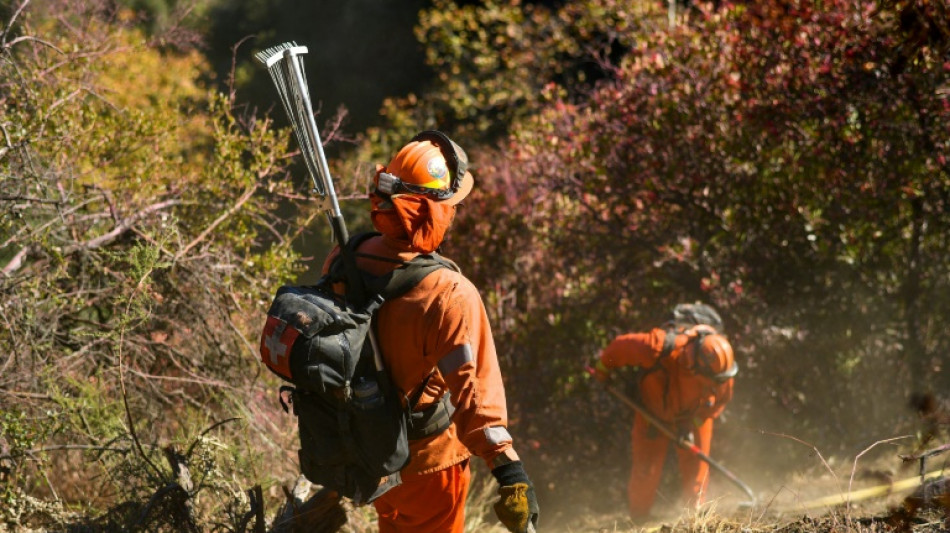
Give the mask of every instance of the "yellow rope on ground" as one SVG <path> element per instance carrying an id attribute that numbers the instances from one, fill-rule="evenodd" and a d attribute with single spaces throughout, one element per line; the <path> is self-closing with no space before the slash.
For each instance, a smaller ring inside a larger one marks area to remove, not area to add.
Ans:
<path id="1" fill-rule="evenodd" d="M 920 485 L 924 481 L 943 476 L 947 473 L 947 469 L 941 469 L 927 473 L 922 476 L 919 475 L 899 481 L 867 488 L 855 491 L 842 493 L 828 496 L 793 505 L 779 507 L 776 511 L 783 513 L 804 511 L 837 506 L 878 497 L 886 497 L 898 492 L 914 488 Z M 638 533 L 656 533 L 669 526 L 659 525 L 637 528 Z"/>
<path id="2" fill-rule="evenodd" d="M 923 481 L 944 475 L 945 470 L 941 469 L 927 473 L 922 476 L 917 476 L 899 481 L 867 488 L 847 493 L 842 493 L 828 496 L 794 505 L 779 508 L 779 512 L 800 511 L 836 506 L 877 497 L 885 497 L 894 493 L 919 486 Z"/>

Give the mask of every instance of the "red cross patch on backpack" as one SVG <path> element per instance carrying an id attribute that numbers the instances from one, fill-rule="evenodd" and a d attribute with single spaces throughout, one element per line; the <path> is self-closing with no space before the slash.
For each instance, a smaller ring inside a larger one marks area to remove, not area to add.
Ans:
<path id="1" fill-rule="evenodd" d="M 275 316 L 268 316 L 262 333 L 260 351 L 262 362 L 273 371 L 285 379 L 291 380 L 290 359 L 291 349 L 300 331 L 285 321 Z"/>

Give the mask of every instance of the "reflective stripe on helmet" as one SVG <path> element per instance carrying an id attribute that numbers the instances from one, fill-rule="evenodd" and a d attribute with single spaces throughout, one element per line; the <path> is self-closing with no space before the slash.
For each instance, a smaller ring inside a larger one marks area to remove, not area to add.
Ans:
<path id="1" fill-rule="evenodd" d="M 436 130 L 427 130 L 418 134 L 394 156 L 387 166 L 378 168 L 375 175 L 376 189 L 379 193 L 386 195 L 408 194 L 425 195 L 437 201 L 451 201 L 454 206 L 468 195 L 473 185 L 473 178 L 468 172 L 468 158 L 464 151 L 443 133 Z"/>
<path id="2" fill-rule="evenodd" d="M 390 173 L 382 172 L 378 176 L 378 181 L 377 190 L 385 195 L 410 194 L 423 194 L 433 196 L 438 199 L 443 199 L 450 198 L 455 192 L 451 189 L 444 188 L 446 184 L 435 181 L 431 181 L 424 184 L 411 184 Z"/>

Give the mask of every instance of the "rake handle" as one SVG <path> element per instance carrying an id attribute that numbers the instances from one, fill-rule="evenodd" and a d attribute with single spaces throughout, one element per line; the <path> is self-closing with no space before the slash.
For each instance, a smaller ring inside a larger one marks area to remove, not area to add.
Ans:
<path id="1" fill-rule="evenodd" d="M 682 448 L 688 450 L 723 475 L 737 486 L 754 502 L 756 498 L 752 490 L 733 473 L 704 453 L 693 443 L 669 429 L 666 425 L 644 407 L 633 400 L 606 382 L 603 384 L 606 390 L 630 408 L 642 416 L 661 433 Z M 587 366 L 585 370 L 593 376 L 597 373 L 594 368 Z"/>

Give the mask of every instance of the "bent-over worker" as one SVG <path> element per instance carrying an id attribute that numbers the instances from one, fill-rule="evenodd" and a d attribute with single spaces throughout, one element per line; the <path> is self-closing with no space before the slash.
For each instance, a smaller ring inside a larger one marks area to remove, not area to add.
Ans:
<path id="1" fill-rule="evenodd" d="M 638 400 L 645 409 L 669 428 L 690 440 L 707 456 L 710 451 L 714 421 L 732 398 L 734 377 L 737 369 L 732 346 L 723 334 L 722 319 L 713 308 L 704 304 L 680 304 L 674 308 L 671 319 L 664 325 L 645 332 L 630 333 L 618 336 L 602 351 L 597 361 L 595 378 L 606 381 L 611 370 L 623 366 L 637 367 Z M 638 411 L 634 417 L 632 432 L 632 467 L 628 484 L 629 509 L 632 519 L 639 521 L 647 519 L 654 504 L 671 440 L 655 429 Z M 682 497 L 690 504 L 697 506 L 704 502 L 710 467 L 693 452 L 676 447 Z"/>

